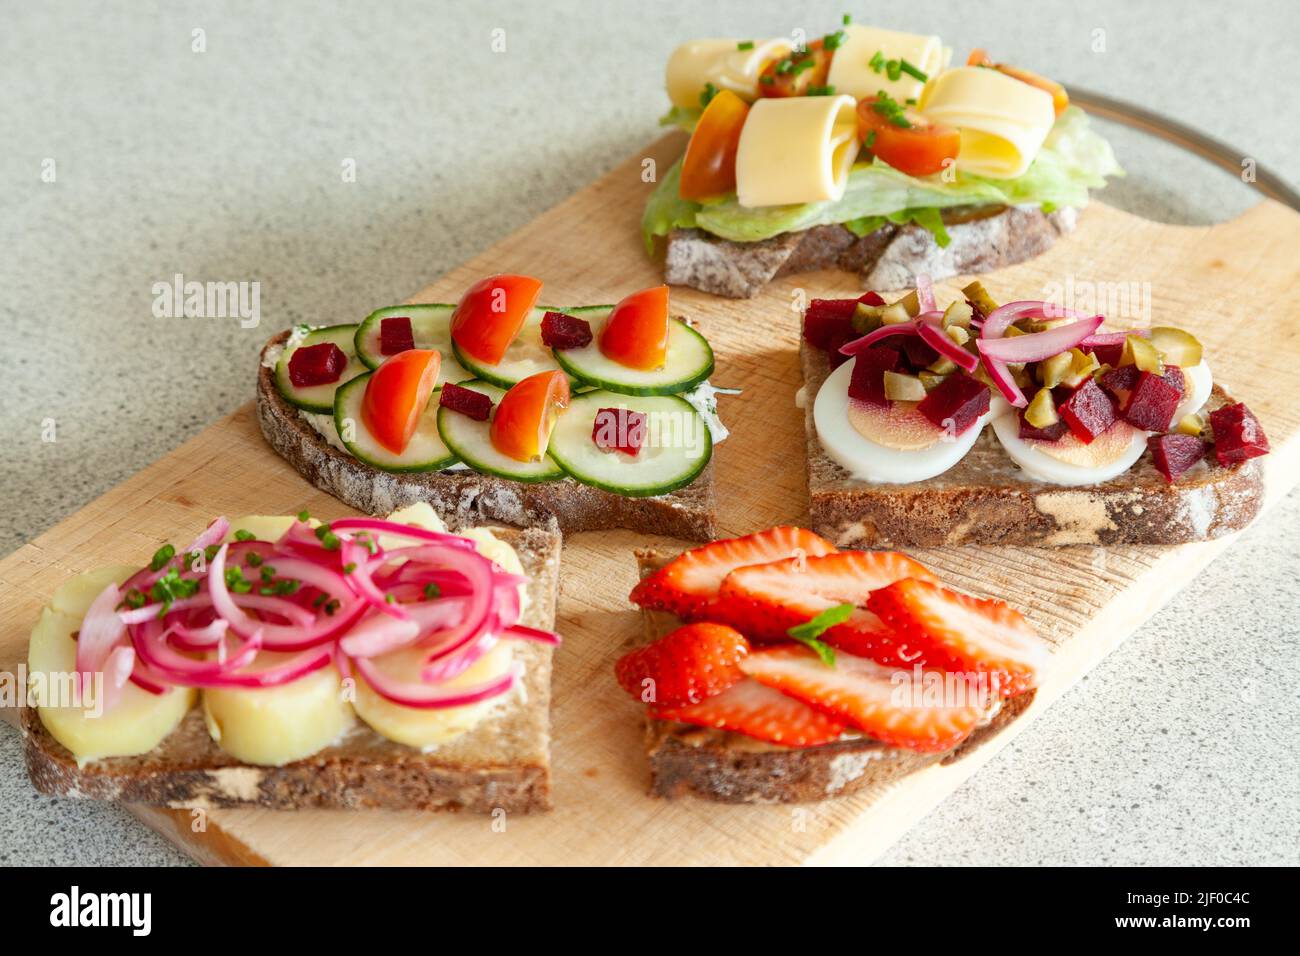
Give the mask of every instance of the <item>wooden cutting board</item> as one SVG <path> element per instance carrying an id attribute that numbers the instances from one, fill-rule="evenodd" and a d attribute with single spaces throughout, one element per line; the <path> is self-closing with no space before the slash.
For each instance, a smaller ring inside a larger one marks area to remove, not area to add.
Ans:
<path id="1" fill-rule="evenodd" d="M 636 573 L 630 550 L 650 541 L 624 530 L 573 535 L 564 549 L 553 719 L 554 813 L 497 821 L 479 816 L 384 812 L 169 811 L 131 806 L 132 812 L 204 862 L 292 864 L 761 864 L 867 862 L 906 832 L 1161 606 L 1232 541 L 1168 548 L 971 548 L 927 550 L 916 555 L 961 589 L 1004 598 L 1025 611 L 1056 651 L 1054 671 L 1029 712 L 993 741 L 953 766 L 931 768 L 880 791 L 810 806 L 728 806 L 690 799 L 666 802 L 647 797 L 640 710 L 614 684 L 611 665 L 624 647 L 639 638 L 640 619 L 625 600 Z M 1071 282 L 1078 295 L 1093 283 L 1137 283 L 1140 295 L 1149 295 L 1152 323 L 1184 326 L 1203 339 L 1215 376 L 1257 412 L 1274 446 L 1268 465 L 1270 502 L 1287 492 L 1300 472 L 1300 310 L 1293 296 L 1300 283 L 1300 214 L 1267 200 L 1235 221 L 1202 229 L 1154 224 L 1094 202 L 1083 215 L 1077 232 L 1031 262 L 983 278 L 996 299 L 1035 298 Z M 28 633 L 42 604 L 68 575 L 103 564 L 144 561 L 162 540 L 185 538 L 217 514 L 292 513 L 304 507 L 327 519 L 350 511 L 307 485 L 263 443 L 250 405 L 243 407 L 0 562 L 0 669 L 12 672 L 25 657 Z M 751 301 L 730 301 L 683 289 L 673 290 L 675 309 L 694 318 L 717 350 L 716 384 L 744 389 L 720 404 L 733 435 L 716 453 L 722 532 L 736 534 L 806 518 L 802 415 L 793 402 L 799 379 L 795 289 L 814 297 L 856 294 L 853 276 L 827 272 L 791 277 Z M 651 185 L 641 179 L 646 158 L 665 171 L 685 141 L 674 133 L 482 254 L 447 274 L 410 301 L 454 301 L 472 280 L 493 272 L 525 272 L 544 278 L 550 302 L 604 303 L 659 281 L 658 265 L 642 249 L 638 218 Z M 941 282 L 941 298 L 964 283 Z M 322 323 L 358 319 L 331 314 Z"/>

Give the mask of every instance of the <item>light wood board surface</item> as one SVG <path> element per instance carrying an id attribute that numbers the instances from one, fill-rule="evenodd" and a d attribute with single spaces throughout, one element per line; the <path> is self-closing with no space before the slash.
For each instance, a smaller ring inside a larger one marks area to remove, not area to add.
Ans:
<path id="1" fill-rule="evenodd" d="M 659 542 L 623 530 L 574 535 L 565 544 L 558 626 L 566 640 L 555 659 L 553 729 L 554 813 L 497 821 L 479 816 L 381 812 L 214 811 L 199 819 L 186 810 L 130 809 L 202 862 L 297 864 L 763 864 L 867 862 L 902 835 L 1175 594 L 1232 540 L 1173 548 L 953 548 L 916 552 L 951 584 L 974 593 L 1002 597 L 1023 610 L 1056 650 L 1054 670 L 1029 711 L 993 741 L 953 766 L 929 768 L 881 791 L 808 806 L 730 806 L 689 799 L 667 802 L 647 797 L 640 708 L 613 683 L 612 663 L 640 634 L 640 621 L 625 599 L 636 576 L 632 547 Z M 1207 228 L 1153 224 L 1095 202 L 1084 212 L 1077 232 L 1035 260 L 982 278 L 996 299 L 1037 298 L 1069 283 L 1082 295 L 1095 283 L 1137 283 L 1132 310 L 1149 301 L 1151 323 L 1184 326 L 1202 338 L 1215 377 L 1255 410 L 1274 446 L 1266 467 L 1270 503 L 1290 489 L 1300 473 L 1300 315 L 1292 291 L 1300 287 L 1300 214 L 1267 200 L 1236 220 Z M 145 561 L 161 541 L 185 538 L 217 514 L 292 513 L 304 507 L 327 519 L 350 510 L 307 485 L 262 440 L 250 405 L 240 409 L 0 562 L 0 671 L 16 671 L 39 608 L 67 576 L 102 564 Z M 790 277 L 753 300 L 730 301 L 683 289 L 673 290 L 674 310 L 692 317 L 717 350 L 716 384 L 744 389 L 719 403 L 733 434 L 716 452 L 721 530 L 730 535 L 806 518 L 802 414 L 793 401 L 798 386 L 796 289 L 816 298 L 857 293 L 853 276 L 825 271 Z M 548 302 L 604 303 L 659 281 L 658 262 L 646 257 L 639 234 L 640 212 L 651 185 L 642 181 L 643 158 L 665 170 L 685 140 L 672 134 L 476 258 L 454 269 L 409 301 L 454 301 L 467 284 L 490 272 L 526 272 L 543 278 Z M 964 282 L 940 282 L 941 299 Z M 331 314 L 321 324 L 359 319 Z"/>

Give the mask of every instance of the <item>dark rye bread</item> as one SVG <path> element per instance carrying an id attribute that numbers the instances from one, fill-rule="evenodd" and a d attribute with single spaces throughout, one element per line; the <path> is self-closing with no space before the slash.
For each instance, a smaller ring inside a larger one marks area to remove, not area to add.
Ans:
<path id="1" fill-rule="evenodd" d="M 1218 538 L 1244 528 L 1259 513 L 1263 498 L 1263 471 L 1257 459 L 1222 468 L 1209 456 L 1170 485 L 1156 470 L 1147 451 L 1129 471 L 1107 482 L 1087 487 L 1070 487 L 1030 480 L 1007 455 L 988 426 L 967 455 L 951 469 L 927 481 L 909 484 L 878 484 L 857 480 L 823 451 L 813 419 L 814 399 L 831 370 L 826 353 L 801 340 L 810 515 L 812 529 L 843 548 L 923 547 L 972 544 L 1056 546 L 1060 545 L 1177 544 Z M 1209 411 L 1235 401 L 1216 384 L 1206 407 Z"/>
<path id="2" fill-rule="evenodd" d="M 516 696 L 464 735 L 428 753 L 387 740 L 360 722 L 338 742 L 309 758 L 278 767 L 248 766 L 220 750 L 210 737 L 199 705 L 192 709 L 174 732 L 148 754 L 101 759 L 79 769 L 73 756 L 48 733 L 35 710 L 26 707 L 21 715 L 27 768 L 36 790 L 52 795 L 121 801 L 168 807 L 227 807 L 437 810 L 532 812 L 551 808 L 549 741 L 552 648 L 536 642 L 517 642 L 513 653 L 526 667 L 523 702 Z M 558 586 L 560 537 L 543 529 L 499 529 L 498 534 L 515 548 L 528 577 L 529 604 L 522 622 L 543 629 L 553 629 Z"/>
<path id="3" fill-rule="evenodd" d="M 1066 207 L 1049 214 L 1034 206 L 1015 206 L 945 212 L 950 243 L 941 249 L 930 232 L 916 225 L 886 225 L 860 238 L 841 225 L 823 225 L 754 242 L 738 242 L 719 238 L 699 229 L 677 229 L 668 234 L 665 259 L 665 281 L 726 297 L 743 298 L 755 296 L 772 280 L 801 272 L 835 268 L 860 274 L 864 288 L 883 291 L 913 287 L 917 273 L 925 273 L 937 280 L 956 275 L 988 272 L 1024 261 L 1045 252 L 1061 236 L 1075 229 L 1078 210 Z"/>
<path id="4" fill-rule="evenodd" d="M 272 369 L 263 364 L 259 367 L 256 405 L 259 424 L 267 442 L 311 484 L 363 512 L 382 515 L 423 500 L 453 524 L 466 525 L 494 520 L 517 526 L 547 526 L 554 522 L 562 533 L 619 528 L 689 540 L 708 541 L 716 535 L 713 466 L 710 462 L 691 485 L 660 497 L 631 498 L 584 485 L 567 478 L 550 482 L 528 484 L 466 470 L 398 474 L 382 471 L 329 444 L 277 390 Z M 262 352 L 284 344 L 290 333 L 286 330 L 269 341 Z"/>
<path id="5" fill-rule="evenodd" d="M 852 736 L 817 747 L 791 748 L 763 742 L 735 733 L 646 717 L 645 744 L 650 767 L 652 794 L 669 799 L 689 795 L 729 803 L 796 803 L 813 802 L 886 785 L 903 776 L 935 763 L 951 764 L 991 738 L 1027 709 L 1037 693 L 1034 689 L 1003 702 L 997 712 L 955 748 L 943 753 L 926 754 L 894 747 L 865 736 Z M 643 610 L 647 642 L 656 639 L 680 624 L 673 615 Z M 641 578 L 662 566 L 673 557 L 649 549 L 636 551 Z"/>

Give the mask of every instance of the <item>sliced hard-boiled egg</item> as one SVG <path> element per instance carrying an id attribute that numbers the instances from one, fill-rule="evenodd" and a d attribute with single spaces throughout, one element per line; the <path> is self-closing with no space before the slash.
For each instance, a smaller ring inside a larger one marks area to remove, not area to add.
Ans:
<path id="1" fill-rule="evenodd" d="M 814 423 L 823 448 L 829 456 L 859 480 L 878 483 L 906 483 L 924 480 L 948 471 L 969 452 L 992 413 L 993 408 L 955 439 L 917 413 L 912 403 L 896 403 L 889 409 L 877 409 L 849 399 L 848 388 L 854 363 L 846 361 L 827 378 L 817 395 L 814 406 Z"/>
<path id="2" fill-rule="evenodd" d="M 1032 479 L 1049 483 L 1068 486 L 1093 485 L 1113 479 L 1126 471 L 1139 459 L 1146 448 L 1148 433 L 1118 421 L 1087 445 L 1068 432 L 1055 442 L 1028 440 L 1019 438 L 1020 423 L 1018 413 L 1013 409 L 994 418 L 992 426 L 999 441 L 1011 459 Z"/>
<path id="3" fill-rule="evenodd" d="M 1174 413 L 1173 421 L 1175 425 L 1186 415 L 1199 411 L 1204 405 L 1210 396 L 1213 384 L 1212 376 L 1207 364 L 1202 363 L 1182 369 L 1184 380 L 1184 398 Z"/>

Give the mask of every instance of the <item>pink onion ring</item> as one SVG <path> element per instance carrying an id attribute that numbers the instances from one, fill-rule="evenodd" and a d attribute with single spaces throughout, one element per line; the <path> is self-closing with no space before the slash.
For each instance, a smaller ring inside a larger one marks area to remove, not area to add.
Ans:
<path id="1" fill-rule="evenodd" d="M 121 594 L 116 584 L 109 584 L 95 599 L 88 608 L 79 629 L 76 654 L 77 684 L 79 689 L 95 673 L 103 670 L 105 663 L 114 649 L 126 635 L 126 627 L 115 610 L 121 599 Z"/>
<path id="2" fill-rule="evenodd" d="M 918 318 L 917 327 L 921 338 L 937 352 L 944 357 L 949 359 L 965 371 L 970 372 L 976 368 L 979 360 L 976 356 L 952 340 L 940 326 L 927 321 L 924 315 Z M 942 313 L 931 313 L 942 318 Z"/>
<path id="3" fill-rule="evenodd" d="M 392 679 L 379 670 L 370 659 L 360 658 L 353 661 L 359 675 L 381 696 L 403 706 L 422 709 L 432 709 L 464 706 L 501 695 L 512 689 L 520 678 L 521 674 L 519 667 L 515 666 L 506 674 L 476 686 L 449 691 L 422 683 L 404 682 Z"/>
<path id="4" fill-rule="evenodd" d="M 1064 326 L 1011 338 L 977 339 L 977 345 L 982 355 L 1006 362 L 1021 363 L 1040 361 L 1077 347 L 1103 323 L 1103 316 L 1094 316 Z"/>
<path id="5" fill-rule="evenodd" d="M 919 307 L 919 312 L 923 313 L 935 311 L 937 308 L 932 279 L 927 273 L 917 273 L 915 283 Z"/>
<path id="6" fill-rule="evenodd" d="M 854 355 L 869 348 L 879 341 L 885 338 L 898 335 L 920 335 L 919 331 L 916 325 L 910 322 L 883 326 L 864 336 L 847 343 L 839 349 L 840 353 L 846 355 Z"/>

